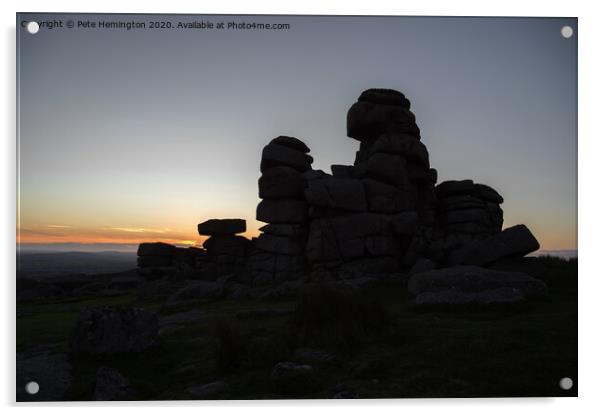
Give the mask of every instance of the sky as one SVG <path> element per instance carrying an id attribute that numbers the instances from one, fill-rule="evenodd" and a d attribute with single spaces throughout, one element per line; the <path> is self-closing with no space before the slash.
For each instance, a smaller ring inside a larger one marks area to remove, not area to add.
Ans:
<path id="1" fill-rule="evenodd" d="M 23 246 L 33 244 L 48 246 L 132 246 L 145 241 L 162 241 L 185 245 L 201 244 L 195 225 L 210 218 L 246 218 L 248 237 L 255 236 L 263 223 L 255 221 L 261 149 L 277 135 L 292 135 L 306 142 L 314 159 L 313 168 L 330 172 L 331 164 L 352 164 L 360 142 L 346 137 L 346 112 L 363 90 L 375 87 L 398 89 L 409 98 L 439 180 L 470 179 L 491 185 L 504 196 L 504 227 L 524 223 L 532 230 L 544 250 L 577 249 L 577 20 L 568 18 L 454 18 L 416 17 L 103 15 L 22 14 L 17 17 L 19 181 L 17 239 Z M 176 24 L 196 21 L 289 24 L 289 30 L 229 29 L 179 29 Z M 146 22 L 146 29 L 106 29 L 77 27 L 82 22 Z M 63 27 L 43 26 L 37 34 L 28 34 L 18 21 L 63 21 Z M 572 26 L 575 35 L 567 39 L 560 34 L 562 26 Z M 150 28 L 150 22 L 170 22 L 173 28 Z M 68 20 L 75 22 L 75 28 L 65 27 Z"/>

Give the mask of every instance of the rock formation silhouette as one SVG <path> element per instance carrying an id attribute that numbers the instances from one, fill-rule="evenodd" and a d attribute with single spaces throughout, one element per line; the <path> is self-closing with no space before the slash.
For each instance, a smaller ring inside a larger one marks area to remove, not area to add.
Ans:
<path id="1" fill-rule="evenodd" d="M 332 165 L 330 173 L 312 169 L 313 158 L 307 145 L 297 138 L 285 136 L 276 137 L 263 148 L 258 185 L 260 201 L 255 218 L 265 223 L 258 238 L 249 239 L 236 235 L 247 230 L 243 219 L 211 219 L 198 225 L 199 234 L 209 236 L 203 245 L 205 250 L 187 250 L 163 244 L 140 244 L 139 267 L 154 270 L 180 264 L 185 257 L 189 267 L 205 269 L 205 277 L 215 281 L 220 275 L 235 273 L 234 281 L 251 287 L 277 285 L 287 281 L 315 281 L 348 279 L 365 277 L 378 278 L 397 273 L 411 273 L 460 265 L 489 266 L 508 258 L 517 258 L 539 249 L 538 242 L 524 224 L 503 230 L 503 197 L 492 187 L 469 179 L 447 181 L 437 184 L 437 170 L 430 166 L 428 149 L 421 141 L 421 134 L 409 101 L 401 92 L 389 89 L 368 89 L 362 93 L 347 113 L 347 136 L 360 142 L 353 165 Z"/>

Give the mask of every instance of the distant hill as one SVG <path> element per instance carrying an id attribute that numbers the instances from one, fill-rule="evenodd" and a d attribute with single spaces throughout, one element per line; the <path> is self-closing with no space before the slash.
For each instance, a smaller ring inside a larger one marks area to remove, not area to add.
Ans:
<path id="1" fill-rule="evenodd" d="M 62 275 L 81 274 L 87 275 L 118 272 L 128 270 L 136 267 L 136 253 L 130 252 L 101 251 L 103 252 L 46 252 L 42 253 L 36 252 L 22 252 L 17 255 L 17 276 L 20 277 L 37 278 L 37 279 Z"/>

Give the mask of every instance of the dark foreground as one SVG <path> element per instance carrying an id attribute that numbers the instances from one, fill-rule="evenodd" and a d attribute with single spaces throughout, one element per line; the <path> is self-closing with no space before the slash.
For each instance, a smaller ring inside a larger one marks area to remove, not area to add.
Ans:
<path id="1" fill-rule="evenodd" d="M 117 291 L 109 295 L 83 295 L 72 300 L 19 302 L 17 306 L 17 352 L 27 371 L 40 373 L 40 393 L 34 397 L 17 390 L 17 400 L 91 400 L 98 396 L 99 368 L 104 367 L 118 372 L 126 384 L 110 387 L 124 389 L 121 399 L 142 400 L 214 399 L 375 398 L 577 396 L 577 260 L 544 259 L 549 271 L 540 278 L 548 284 L 548 298 L 506 308 L 416 309 L 402 281 L 388 281 L 354 295 L 343 295 L 324 288 L 314 288 L 299 299 L 233 299 L 207 300 L 174 307 L 165 307 L 165 298 L 141 296 L 137 288 Z M 95 358 L 70 353 L 69 339 L 81 309 L 99 305 L 140 307 L 159 314 L 160 339 L 155 347 L 137 354 L 114 357 Z M 559 388 L 559 379 L 571 377 L 575 384 L 569 392 Z M 43 368 L 34 368 L 38 361 Z"/>

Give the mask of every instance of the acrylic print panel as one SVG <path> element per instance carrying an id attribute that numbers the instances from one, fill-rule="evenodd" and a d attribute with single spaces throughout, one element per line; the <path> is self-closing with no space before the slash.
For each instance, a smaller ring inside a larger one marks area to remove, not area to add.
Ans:
<path id="1" fill-rule="evenodd" d="M 576 87 L 577 20 L 573 18 L 485 18 L 251 15 L 33 14 L 17 14 L 19 173 L 16 388 L 18 401 L 258 399 L 577 396 Z"/>

